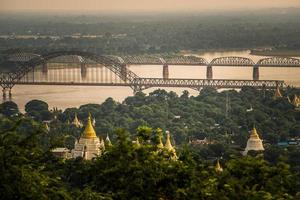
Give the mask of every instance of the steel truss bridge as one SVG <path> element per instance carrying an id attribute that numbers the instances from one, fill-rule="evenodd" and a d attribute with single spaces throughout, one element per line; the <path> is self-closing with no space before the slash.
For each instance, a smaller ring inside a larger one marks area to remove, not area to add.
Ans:
<path id="1" fill-rule="evenodd" d="M 252 60 L 248 58 L 231 56 L 232 57 L 224 57 L 216 58 L 209 62 L 203 58 L 194 56 L 158 57 L 160 56 L 123 56 L 123 57 L 108 55 L 97 55 L 92 53 L 76 51 L 60 51 L 42 55 L 29 53 L 17 53 L 8 56 L 7 60 L 11 63 L 16 63 L 19 67 L 12 71 L 0 73 L 0 84 L 3 89 L 3 95 L 5 96 L 7 90 L 11 96 L 11 90 L 14 86 L 19 84 L 28 85 L 53 85 L 114 86 L 125 86 L 130 87 L 136 92 L 152 87 L 182 87 L 200 90 L 204 87 L 227 88 L 241 88 L 245 86 L 249 86 L 258 88 L 273 89 L 277 87 L 284 87 L 284 81 L 278 80 L 259 80 L 259 67 L 300 67 L 300 59 L 287 57 L 270 57 L 261 59 L 256 63 Z M 224 66 L 253 67 L 253 80 L 241 80 L 213 79 L 213 66 Z M 206 73 L 206 79 L 177 79 L 169 78 L 169 65 L 182 65 L 205 66 L 207 70 Z M 163 65 L 163 78 L 150 78 L 140 77 L 127 68 L 130 65 Z M 63 66 L 58 64 L 66 64 Z"/>

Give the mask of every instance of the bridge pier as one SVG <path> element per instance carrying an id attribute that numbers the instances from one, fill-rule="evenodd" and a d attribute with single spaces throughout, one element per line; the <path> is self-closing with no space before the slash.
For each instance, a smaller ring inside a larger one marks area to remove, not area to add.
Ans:
<path id="1" fill-rule="evenodd" d="M 3 97 L 3 101 L 6 101 L 6 88 L 4 88 L 2 89 Z"/>
<path id="2" fill-rule="evenodd" d="M 12 89 L 10 87 L 9 92 L 9 100 L 13 99 L 12 98 Z"/>
<path id="3" fill-rule="evenodd" d="M 42 72 L 43 74 L 47 74 L 48 72 L 48 67 L 47 63 L 43 63 L 42 68 Z"/>
<path id="4" fill-rule="evenodd" d="M 7 91 L 8 93 L 8 97 L 11 102 L 12 98 L 12 88 L 4 88 L 2 89 L 3 97 L 3 98 L 4 103 L 7 99 Z"/>
<path id="5" fill-rule="evenodd" d="M 254 65 L 253 68 L 253 80 L 259 80 L 259 66 L 258 65 Z"/>
<path id="6" fill-rule="evenodd" d="M 86 78 L 87 74 L 87 68 L 86 64 L 82 62 L 81 65 L 81 76 L 83 79 Z"/>
<path id="7" fill-rule="evenodd" d="M 213 73 L 212 66 L 211 65 L 207 65 L 206 76 L 207 79 L 212 79 L 213 77 Z"/>
<path id="8" fill-rule="evenodd" d="M 169 79 L 169 71 L 168 64 L 164 64 L 163 67 L 163 78 L 164 80 Z"/>
<path id="9" fill-rule="evenodd" d="M 122 78 L 126 83 L 127 79 L 127 67 L 125 63 L 124 62 L 121 66 L 121 76 Z"/>

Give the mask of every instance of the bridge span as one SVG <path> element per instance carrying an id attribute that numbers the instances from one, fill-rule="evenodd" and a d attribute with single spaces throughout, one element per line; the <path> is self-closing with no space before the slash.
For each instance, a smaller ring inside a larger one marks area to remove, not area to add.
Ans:
<path id="1" fill-rule="evenodd" d="M 163 66 L 163 78 L 168 79 L 169 77 L 169 65 L 195 66 L 199 66 L 206 67 L 206 79 L 213 79 L 213 67 L 250 67 L 254 69 L 252 74 L 253 80 L 259 80 L 259 67 L 300 67 L 300 59 L 291 57 L 269 57 L 263 58 L 255 62 L 250 58 L 234 56 L 223 57 L 213 58 L 210 62 L 205 59 L 201 57 L 195 56 L 158 56 L 160 55 L 155 56 L 151 55 L 145 56 L 117 56 L 109 55 L 105 57 L 108 57 L 113 61 L 125 66 L 136 65 L 159 65 Z M 61 55 L 49 60 L 48 59 L 48 63 L 79 63 L 83 65 L 88 64 L 93 64 L 97 63 L 93 60 L 77 55 L 67 56 Z M 43 57 L 43 55 L 36 54 L 30 53 L 21 53 L 10 54 L 7 59 L 14 62 L 24 63 L 34 58 Z M 47 63 L 44 63 L 44 70 L 47 71 Z"/>
<path id="2" fill-rule="evenodd" d="M 200 90 L 204 87 L 227 88 L 241 88 L 245 86 L 249 86 L 258 88 L 273 89 L 277 87 L 284 87 L 284 81 L 278 80 L 259 80 L 259 67 L 300 67 L 300 60 L 295 58 L 276 57 L 272 58 L 264 58 L 255 63 L 250 58 L 236 57 L 228 57 L 214 58 L 211 62 L 207 62 L 204 58 L 193 56 L 162 57 L 148 56 L 122 56 L 124 57 L 96 55 L 92 53 L 75 51 L 62 51 L 58 52 L 54 52 L 42 55 L 21 53 L 9 56 L 8 61 L 16 63 L 20 66 L 12 71 L 0 73 L 0 84 L 3 89 L 3 97 L 8 92 L 11 97 L 11 90 L 14 86 L 19 84 L 36 85 L 66 85 L 99 86 L 122 86 L 131 87 L 135 92 L 154 87 L 176 87 L 191 88 L 196 90 Z M 253 80 L 241 80 L 213 79 L 212 66 L 234 66 L 253 67 Z M 207 79 L 179 79 L 169 78 L 169 65 L 184 65 L 205 66 L 207 69 Z M 133 72 L 127 67 L 130 65 L 163 65 L 163 78 L 154 78 L 140 77 Z M 55 69 L 48 66 L 54 63 L 77 63 L 77 65 L 65 68 L 55 67 Z"/>

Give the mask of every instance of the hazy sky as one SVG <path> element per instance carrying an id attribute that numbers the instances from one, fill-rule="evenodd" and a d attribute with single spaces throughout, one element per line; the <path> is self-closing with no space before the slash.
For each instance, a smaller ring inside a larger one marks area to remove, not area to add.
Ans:
<path id="1" fill-rule="evenodd" d="M 133 11 L 131 10 L 140 11 L 177 11 L 182 10 L 186 11 L 191 10 L 199 11 L 203 10 L 220 9 L 246 9 L 263 8 L 286 7 L 300 7 L 300 0 L 0 0 L 0 10 L 38 10 L 71 10 L 90 10 L 113 11 Z"/>

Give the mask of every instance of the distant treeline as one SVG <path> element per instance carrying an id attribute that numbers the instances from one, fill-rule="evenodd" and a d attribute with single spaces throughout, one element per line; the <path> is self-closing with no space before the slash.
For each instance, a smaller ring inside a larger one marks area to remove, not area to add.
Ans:
<path id="1" fill-rule="evenodd" d="M 39 51 L 43 51 L 63 49 L 77 49 L 99 53 L 112 54 L 133 54 L 156 53 L 173 53 L 182 50 L 240 49 L 247 48 L 272 47 L 279 48 L 283 47 L 289 49 L 300 49 L 300 40 L 299 36 L 300 28 L 300 15 L 297 9 L 289 10 L 274 10 L 266 12 L 257 12 L 222 14 L 215 14 L 163 15 L 155 16 L 151 15 L 111 16 L 44 16 L 2 16 L 0 23 L 1 28 L 0 35 L 10 36 L 10 38 L 0 37 L 0 46 L 2 50 L 13 49 L 26 49 Z M 18 35 L 44 36 L 39 38 L 17 38 Z"/>

